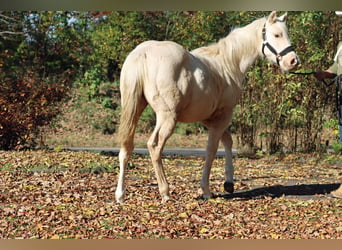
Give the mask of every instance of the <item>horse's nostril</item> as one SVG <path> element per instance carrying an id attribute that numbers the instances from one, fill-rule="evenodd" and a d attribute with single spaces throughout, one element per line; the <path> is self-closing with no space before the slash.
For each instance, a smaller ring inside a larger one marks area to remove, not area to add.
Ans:
<path id="1" fill-rule="evenodd" d="M 291 61 L 291 65 L 292 65 L 296 66 L 298 63 L 297 59 L 295 58 L 294 57 Z"/>

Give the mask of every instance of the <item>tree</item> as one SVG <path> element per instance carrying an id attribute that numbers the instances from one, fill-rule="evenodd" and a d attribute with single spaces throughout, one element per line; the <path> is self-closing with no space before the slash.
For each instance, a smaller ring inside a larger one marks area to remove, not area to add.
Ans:
<path id="1" fill-rule="evenodd" d="M 264 61 L 258 61 L 257 65 L 248 73 L 247 84 L 233 121 L 233 129 L 239 136 L 241 144 L 266 150 L 272 153 L 282 150 L 291 151 L 301 150 L 306 152 L 320 149 L 322 147 L 321 134 L 325 124 L 332 119 L 335 119 L 334 106 L 335 91 L 333 85 L 329 88 L 309 76 L 284 75 L 274 66 Z M 308 11 L 304 12 L 289 12 L 288 26 L 291 39 L 301 60 L 300 71 L 312 71 L 328 67 L 332 61 L 337 43 L 338 25 L 337 18 L 334 12 L 327 12 Z"/>
<path id="2" fill-rule="evenodd" d="M 281 150 L 298 150 L 309 151 L 318 149 L 321 145 L 321 132 L 326 122 L 334 118 L 334 91 L 327 88 L 310 77 L 283 75 L 277 67 L 263 60 L 258 60 L 256 64 L 247 75 L 245 89 L 241 100 L 235 112 L 231 129 L 237 136 L 241 145 L 248 145 L 252 148 L 260 148 L 272 153 Z M 106 67 L 111 60 L 115 61 L 120 68 L 128 53 L 140 43 L 146 40 L 172 40 L 182 45 L 189 50 L 215 42 L 229 34 L 235 27 L 244 26 L 258 18 L 269 15 L 269 12 L 251 11 L 246 12 L 226 11 L 177 11 L 141 12 L 132 11 L 128 12 L 116 12 L 106 13 L 106 17 L 95 26 L 92 35 L 94 53 L 90 59 L 94 65 L 86 75 L 86 83 L 90 85 L 91 95 L 97 95 L 100 84 L 106 80 Z M 292 44 L 296 46 L 296 50 L 302 60 L 301 68 L 314 70 L 327 67 L 331 61 L 334 52 L 331 48 L 336 48 L 338 24 L 335 12 L 306 11 L 289 13 L 288 25 Z M 152 120 L 147 126 L 153 128 L 153 112 L 148 111 L 145 121 Z M 194 131 L 197 129 L 189 129 L 187 124 L 186 131 Z"/>
<path id="3" fill-rule="evenodd" d="M 0 148 L 7 150 L 17 148 L 21 148 L 27 145 L 31 146 L 35 144 L 35 139 L 39 132 L 39 127 L 46 125 L 59 113 L 58 103 L 66 97 L 71 86 L 81 67 L 81 55 L 87 53 L 86 39 L 83 35 L 79 25 L 69 21 L 78 13 L 60 12 L 9 12 L 1 13 L 2 23 L 2 28 L 5 32 L 1 40 L 1 55 L 0 90 Z M 18 35 L 9 40 L 8 35 Z"/>
<path id="4" fill-rule="evenodd" d="M 268 15 L 268 12 L 250 11 L 243 12 L 231 11 L 130 11 L 93 12 L 0 12 L 0 100 L 1 104 L 0 137 L 3 142 L 5 128 L 4 123 L 5 117 L 12 115 L 13 128 L 19 127 L 25 116 L 14 122 L 13 113 L 19 110 L 32 118 L 44 121 L 35 123 L 31 121 L 26 123 L 28 128 L 24 134 L 38 134 L 40 124 L 48 124 L 54 115 L 46 115 L 50 112 L 58 114 L 57 104 L 65 97 L 70 89 L 76 87 L 85 90 L 89 99 L 103 103 L 105 107 L 120 108 L 117 93 L 114 99 L 110 96 L 114 91 L 101 91 L 101 85 L 108 80 L 108 76 L 114 76 L 114 83 L 106 84 L 117 89 L 120 69 L 128 53 L 144 40 L 172 40 L 182 45 L 189 50 L 212 43 L 225 36 L 235 27 L 244 26 L 256 19 Z M 309 76 L 282 75 L 277 67 L 263 60 L 258 60 L 247 74 L 242 98 L 235 111 L 231 129 L 237 136 L 241 144 L 271 152 L 276 152 L 285 149 L 289 151 L 299 150 L 308 151 L 317 150 L 321 145 L 321 131 L 326 124 L 336 121 L 334 110 L 334 87 L 327 88 Z M 331 63 L 338 40 L 338 20 L 334 12 L 306 11 L 289 13 L 288 27 L 291 39 L 302 62 L 300 68 L 305 71 L 327 68 Z M 46 116 L 35 116 L 24 108 L 14 108 L 10 105 L 20 105 L 24 107 L 29 103 L 37 107 L 29 109 Z M 14 148 L 25 143 L 25 139 L 14 139 L 6 148 Z M 144 117 L 145 121 L 153 120 L 153 112 L 149 109 Z M 196 125 L 186 125 L 185 131 L 197 131 Z M 43 103 L 52 104 L 45 106 L 45 112 L 37 108 Z M 153 127 L 153 122 L 146 124 L 146 129 Z M 45 86 L 36 89 L 30 86 Z M 44 93 L 36 94 L 42 88 Z M 58 97 L 53 100 L 51 93 Z"/>

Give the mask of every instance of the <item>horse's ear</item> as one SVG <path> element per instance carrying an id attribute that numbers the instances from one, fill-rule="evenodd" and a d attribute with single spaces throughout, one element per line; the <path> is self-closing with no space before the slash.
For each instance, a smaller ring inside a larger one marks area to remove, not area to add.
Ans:
<path id="1" fill-rule="evenodd" d="M 270 24 L 272 24 L 276 22 L 276 17 L 277 19 L 276 15 L 276 11 L 272 11 L 267 20 Z"/>
<path id="2" fill-rule="evenodd" d="M 287 11 L 286 13 L 277 19 L 281 22 L 286 22 L 287 18 Z"/>

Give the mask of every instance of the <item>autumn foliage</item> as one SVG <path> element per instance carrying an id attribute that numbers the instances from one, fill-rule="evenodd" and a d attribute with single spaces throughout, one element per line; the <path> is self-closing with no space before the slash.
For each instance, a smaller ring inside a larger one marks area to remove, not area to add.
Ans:
<path id="1" fill-rule="evenodd" d="M 250 11 L 243 12 L 235 11 L 140 11 L 82 12 L 72 11 L 8 12 L 0 11 L 0 59 L 1 109 L 0 126 L 1 140 L 0 149 L 11 149 L 23 146 L 25 140 L 33 137 L 33 130 L 38 131 L 41 124 L 45 125 L 57 112 L 62 93 L 66 93 L 64 87 L 69 86 L 72 90 L 83 91 L 86 102 L 100 104 L 109 115 L 104 122 L 98 118 L 95 125 L 88 124 L 107 133 L 116 131 L 114 120 L 119 120 L 120 108 L 119 99 L 103 89 L 118 89 L 120 68 L 128 53 L 144 40 L 169 40 L 177 42 L 189 50 L 216 42 L 235 28 L 243 26 L 263 16 L 267 16 L 270 12 Z M 255 151 L 265 151 L 270 153 L 302 151 L 304 152 L 323 151 L 337 140 L 335 133 L 337 126 L 335 98 L 336 94 L 334 86 L 327 87 L 310 75 L 282 74 L 276 66 L 259 59 L 247 74 L 242 97 L 235 110 L 230 131 L 236 136 L 240 148 L 247 146 Z M 287 24 L 291 40 L 301 61 L 299 72 L 311 72 L 328 68 L 332 63 L 338 41 L 339 20 L 334 11 L 305 11 L 301 12 L 289 12 Z M 153 129 L 155 121 L 154 112 L 147 108 L 142 115 L 142 126 L 138 126 L 138 131 L 149 132 Z M 199 124 L 179 124 L 174 131 L 180 134 L 197 133 L 204 130 Z M 14 112 L 24 111 L 25 116 Z M 33 117 L 25 119 L 27 114 Z"/>
<path id="2" fill-rule="evenodd" d="M 33 72 L 25 72 L 22 76 L 16 77 L 7 77 L 1 81 L 0 88 L 0 115 L 1 119 L 0 124 L 0 148 L 7 150 L 21 148 L 25 146 L 34 146 L 35 141 L 33 140 L 39 131 L 39 127 L 46 125 L 58 114 L 58 107 L 56 104 L 62 100 L 65 96 L 68 88 L 65 84 L 50 82 L 50 79 L 45 80 L 40 78 Z"/>
<path id="3" fill-rule="evenodd" d="M 338 184 L 333 184 L 337 179 L 341 164 L 342 157 L 331 155 L 321 159 L 318 155 L 289 155 L 285 157 L 272 156 L 259 159 L 237 158 L 235 162 L 237 192 L 232 195 L 222 193 L 224 176 L 224 158 L 217 159 L 213 164 L 211 185 L 216 198 L 208 200 L 200 199 L 197 194 L 203 161 L 202 157 L 165 157 L 165 164 L 171 189 L 172 201 L 162 204 L 149 157 L 134 155 L 126 178 L 130 184 L 127 188 L 127 201 L 123 204 L 114 203 L 115 186 L 117 179 L 118 158 L 87 152 L 19 151 L 1 152 L 0 154 L 0 163 L 4 166 L 0 171 L 0 239 L 231 239 L 342 239 L 342 205 L 339 199 L 332 199 L 328 193 Z"/>
<path id="4" fill-rule="evenodd" d="M 67 13 L 43 12 L 39 13 L 31 12 L 22 12 L 18 13 L 12 12 L 0 12 L 1 25 L 0 29 L 10 31 L 11 36 L 0 35 L 0 64 L 1 68 L 0 75 L 0 149 L 9 150 L 36 146 L 37 138 L 41 127 L 49 124 L 58 115 L 60 108 L 60 102 L 67 97 L 71 86 L 78 73 L 81 66 L 80 54 L 86 55 L 88 48 L 85 41 L 82 37 L 80 28 L 69 25 L 67 21 L 71 16 Z"/>

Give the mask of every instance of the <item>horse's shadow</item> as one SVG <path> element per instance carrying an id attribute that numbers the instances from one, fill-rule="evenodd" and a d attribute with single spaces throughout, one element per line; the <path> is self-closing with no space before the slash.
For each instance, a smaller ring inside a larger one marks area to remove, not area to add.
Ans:
<path id="1" fill-rule="evenodd" d="M 285 196 L 295 196 L 310 197 L 314 198 L 316 194 L 317 195 L 326 195 L 335 190 L 340 186 L 340 183 L 332 183 L 328 184 L 306 184 L 286 186 L 281 185 L 277 185 L 265 187 L 256 188 L 251 190 L 245 191 L 238 191 L 234 193 L 230 194 L 219 194 L 214 197 L 219 197 L 227 199 L 231 199 L 236 198 L 245 200 L 254 199 L 263 199 L 267 197 L 275 198 Z"/>

